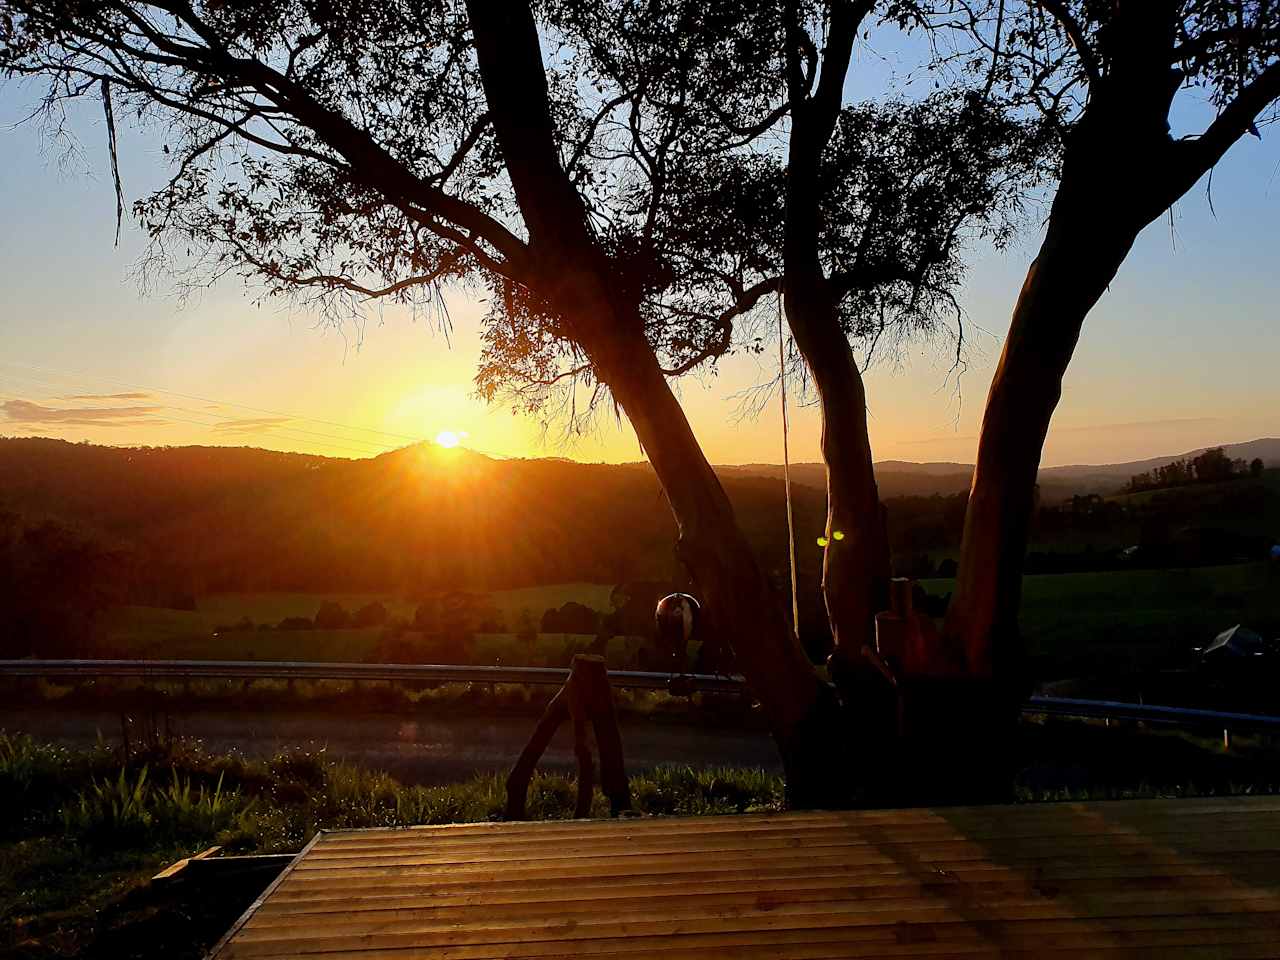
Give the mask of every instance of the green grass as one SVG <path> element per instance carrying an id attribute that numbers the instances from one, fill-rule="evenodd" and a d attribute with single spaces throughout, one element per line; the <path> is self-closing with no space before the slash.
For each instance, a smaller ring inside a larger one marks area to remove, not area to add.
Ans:
<path id="1" fill-rule="evenodd" d="M 291 660 L 337 662 L 360 662 L 370 660 L 383 633 L 380 628 L 360 629 L 287 631 L 264 630 L 223 632 L 215 636 L 185 636 L 157 641 L 140 657 L 160 659 L 277 660 Z"/>
<path id="2" fill-rule="evenodd" d="M 1052 678 L 1084 671 L 1126 671 L 1157 666 L 1176 653 L 1204 643 L 1238 621 L 1270 635 L 1280 634 L 1280 571 L 1261 563 L 1188 569 L 1123 571 L 1026 576 L 1021 621 L 1031 654 L 1040 662 L 1040 675 Z M 349 610 L 378 599 L 396 616 L 412 616 L 413 604 L 391 596 L 367 594 L 216 594 L 199 598 L 195 613 L 133 606 L 115 611 L 110 619 L 108 648 L 117 655 L 158 658 L 359 661 L 375 660 L 381 629 L 326 631 L 223 631 L 214 637 L 214 627 L 247 617 L 255 623 L 274 623 L 288 616 L 312 616 L 325 601 L 337 600 Z M 585 649 L 593 637 L 554 634 L 538 636 L 533 653 L 511 633 L 477 634 L 470 652 L 474 664 L 565 664 L 573 651 Z M 604 611 L 611 587 L 596 584 L 574 583 L 489 593 L 511 629 L 523 609 L 539 618 L 544 610 L 574 600 Z M 636 642 L 614 639 L 606 654 L 613 669 L 636 667 Z M 926 580 L 924 588 L 939 596 L 955 588 L 951 580 Z"/>
<path id="3" fill-rule="evenodd" d="M 110 612 L 105 620 L 105 646 L 113 655 L 157 659 L 224 659 L 362 661 L 370 659 L 381 637 L 381 628 L 328 631 L 221 631 L 214 635 L 219 626 L 232 625 L 247 617 L 252 623 L 274 625 L 289 617 L 313 617 L 325 602 L 336 602 L 352 613 L 369 602 L 382 602 L 391 617 L 412 620 L 417 602 L 389 594 L 351 593 L 227 593 L 199 596 L 195 612 L 140 606 L 122 606 Z M 546 609 L 574 601 L 607 613 L 612 586 L 587 583 L 568 583 L 486 593 L 512 631 L 521 612 L 528 609 L 537 623 Z M 478 635 L 476 663 L 526 663 L 526 650 L 511 634 Z M 558 634 L 541 637 L 537 645 L 535 663 L 547 662 L 562 652 L 567 642 L 585 646 L 592 638 L 574 638 Z"/>
<path id="4" fill-rule="evenodd" d="M 504 775 L 486 774 L 462 783 L 436 787 L 404 786 L 385 773 L 331 761 L 322 751 L 292 750 L 263 761 L 206 753 L 199 745 L 180 741 L 158 744 L 127 758 L 104 746 L 76 753 L 0 733 L 0 820 L 10 831 L 0 838 L 0 955 L 31 958 L 84 957 L 197 958 L 227 928 L 258 891 L 200 889 L 194 899 L 174 904 L 145 883 L 162 866 L 217 842 L 233 852 L 294 852 L 320 829 L 484 821 L 500 818 L 505 802 Z M 665 768 L 631 779 L 636 811 L 647 814 L 726 814 L 781 807 L 782 780 L 761 770 Z M 571 817 L 577 786 L 565 776 L 538 774 L 531 783 L 527 812 L 535 820 Z M 608 816 L 607 802 L 597 791 L 591 815 Z"/>
<path id="5" fill-rule="evenodd" d="M 1240 621 L 1268 635 L 1280 634 L 1280 571 L 1264 563 L 1183 569 L 1124 571 L 1025 576 L 1020 622 L 1032 655 L 1063 665 L 1097 660 L 1143 667 L 1191 646 L 1205 643 L 1222 630 Z M 930 594 L 941 595 L 954 590 L 954 580 L 921 581 Z"/>

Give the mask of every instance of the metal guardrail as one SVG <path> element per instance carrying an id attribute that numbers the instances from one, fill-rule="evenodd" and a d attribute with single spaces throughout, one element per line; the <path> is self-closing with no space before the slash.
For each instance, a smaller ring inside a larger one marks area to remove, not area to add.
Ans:
<path id="1" fill-rule="evenodd" d="M 1187 727 L 1239 732 L 1280 732 L 1280 716 L 1275 716 L 1123 702 L 1051 697 L 1031 697 L 1024 709 L 1024 713 L 1116 720 L 1131 720 Z"/>
<path id="2" fill-rule="evenodd" d="M 204 679 L 257 679 L 449 682 L 523 684 L 561 686 L 568 677 L 568 668 L 483 666 L 439 664 L 381 664 L 326 662 L 158 660 L 0 660 L 0 677 L 29 678 L 129 678 L 184 681 Z M 1280 732 L 1280 716 L 1276 716 L 1099 700 L 1035 696 L 1023 708 L 1024 713 L 1113 720 L 1129 720 L 1227 732 Z M 700 674 L 680 674 L 675 676 L 683 690 L 722 693 L 741 693 L 745 684 L 741 677 Z M 671 686 L 674 675 L 662 672 L 617 670 L 609 672 L 610 683 L 618 687 L 665 690 Z"/>
<path id="3" fill-rule="evenodd" d="M 139 678 L 156 680 L 241 679 L 461 682 L 495 684 L 563 685 L 569 674 L 568 668 L 483 666 L 439 664 L 378 664 L 331 662 L 159 660 L 0 660 L 0 677 L 61 678 Z M 608 673 L 613 686 L 643 689 L 668 689 L 673 675 L 660 672 L 613 670 Z M 742 678 L 703 674 L 678 674 L 678 678 L 684 686 L 702 692 L 736 693 L 743 689 Z"/>

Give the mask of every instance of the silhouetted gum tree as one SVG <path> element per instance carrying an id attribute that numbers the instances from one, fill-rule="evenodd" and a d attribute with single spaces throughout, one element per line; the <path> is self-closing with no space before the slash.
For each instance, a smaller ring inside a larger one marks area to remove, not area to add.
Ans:
<path id="1" fill-rule="evenodd" d="M 490 375 L 526 375 L 547 385 L 565 376 L 605 388 L 633 425 L 663 487 L 679 526 L 679 552 L 703 594 L 717 634 L 732 637 L 738 662 L 762 702 L 783 757 L 791 803 L 803 806 L 847 800 L 846 766 L 830 764 L 839 706 L 800 648 L 666 379 L 729 349 L 730 322 L 657 306 L 648 295 L 670 283 L 651 243 L 673 167 L 693 142 L 713 150 L 718 128 L 692 104 L 716 102 L 715 84 L 735 84 L 734 57 L 711 58 L 701 74 L 690 74 L 685 42 L 733 36 L 747 12 L 734 3 L 665 6 L 641 45 L 674 51 L 657 72 L 584 105 L 573 53 L 562 47 L 545 63 L 530 4 L 504 0 L 339 4 L 5 0 L 0 3 L 0 64 L 10 73 L 51 78 L 45 109 L 55 114 L 69 98 L 101 96 L 115 155 L 115 116 L 160 119 L 175 172 L 170 184 L 134 207 L 155 240 L 155 253 L 195 284 L 233 272 L 343 317 L 372 297 L 431 307 L 444 280 L 484 285 L 491 292 Z M 540 9 L 551 29 L 583 6 L 548 4 Z M 749 86 L 734 99 L 751 107 L 759 98 Z"/>
<path id="2" fill-rule="evenodd" d="M 1244 134 L 1256 134 L 1280 95 L 1280 4 L 1207 0 L 1143 2 L 1045 2 L 961 7 L 967 18 L 959 22 L 987 47 L 979 69 L 990 67 L 996 85 L 1027 90 L 1048 116 L 1062 118 L 1066 152 L 1043 242 L 1016 301 L 1009 333 L 988 396 L 966 522 L 956 591 L 949 608 L 945 633 L 965 648 L 972 673 L 1015 679 L 1022 652 L 1016 633 L 1022 570 L 1041 450 L 1084 319 L 1116 274 L 1140 231 L 1169 210 Z M 1171 136 L 1170 108 L 1178 94 L 1198 87 L 1219 112 L 1198 136 Z"/>

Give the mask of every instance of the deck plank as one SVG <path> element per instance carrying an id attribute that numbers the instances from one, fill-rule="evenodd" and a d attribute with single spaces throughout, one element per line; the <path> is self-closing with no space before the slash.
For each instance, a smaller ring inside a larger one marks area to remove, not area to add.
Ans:
<path id="1" fill-rule="evenodd" d="M 750 814 L 734 817 L 484 824 L 322 833 L 238 923 L 211 956 L 219 960 L 324 956 L 328 960 L 491 960 L 501 957 L 690 960 L 697 958 L 1046 957 L 1280 957 L 1280 798 L 1262 797 L 826 813 Z"/>

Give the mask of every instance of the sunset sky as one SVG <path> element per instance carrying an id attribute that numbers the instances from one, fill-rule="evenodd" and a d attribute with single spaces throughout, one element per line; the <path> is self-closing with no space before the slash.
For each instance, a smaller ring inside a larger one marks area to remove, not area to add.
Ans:
<path id="1" fill-rule="evenodd" d="M 34 99 L 31 89 L 0 88 L 0 418 L 0 435 L 47 436 L 114 444 L 242 444 L 345 456 L 364 456 L 444 431 L 465 432 L 464 444 L 490 454 L 623 461 L 642 456 L 630 427 L 604 418 L 596 432 L 565 445 L 557 434 L 543 439 L 536 424 L 472 398 L 481 306 L 456 293 L 449 300 L 455 330 L 448 341 L 428 324 L 395 309 L 371 313 L 365 331 L 321 329 L 312 315 L 253 305 L 251 293 L 235 282 L 218 284 L 196 302 L 176 303 L 169 285 L 141 294 L 133 272 L 145 239 L 127 222 L 117 249 L 102 119 L 92 108 L 74 118 L 85 154 L 65 165 L 42 143 L 37 127 L 14 125 Z M 1085 328 L 1046 449 L 1045 464 L 1108 462 L 1181 452 L 1209 444 L 1280 435 L 1280 263 L 1276 240 L 1280 211 L 1280 127 L 1238 144 L 1213 176 L 1213 215 L 1202 184 L 1177 206 L 1174 217 L 1150 226 Z M 982 404 L 1017 291 L 1039 238 L 1034 226 L 1005 253 L 977 249 L 962 298 L 970 334 L 966 370 L 957 385 L 945 345 L 913 344 L 897 362 L 884 358 L 867 373 L 873 447 L 877 459 L 973 461 Z M 776 374 L 768 359 L 732 358 L 716 377 L 688 378 L 677 389 L 712 462 L 781 461 L 781 443 L 776 398 L 758 418 L 739 416 L 744 391 Z M 164 172 L 158 139 L 122 135 L 122 172 L 127 202 L 156 186 Z M 818 460 L 818 417 L 812 406 L 793 411 L 792 459 Z M 1191 125 L 1204 119 L 1197 111 L 1174 119 Z"/>

